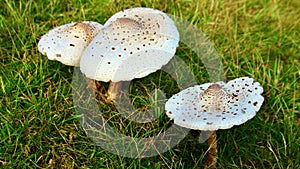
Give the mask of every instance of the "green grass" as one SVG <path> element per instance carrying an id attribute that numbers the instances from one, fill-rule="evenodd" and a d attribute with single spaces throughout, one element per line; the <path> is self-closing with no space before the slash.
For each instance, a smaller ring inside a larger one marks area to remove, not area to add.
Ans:
<path id="1" fill-rule="evenodd" d="M 135 159 L 118 156 L 100 148 L 89 139 L 83 130 L 76 116 L 72 99 L 72 80 L 73 68 L 63 65 L 58 62 L 48 60 L 37 51 L 37 45 L 39 38 L 53 27 L 74 21 L 89 20 L 96 21 L 103 24 L 111 15 L 123 9 L 140 6 L 155 8 L 170 14 L 181 17 L 191 22 L 205 33 L 218 51 L 228 80 L 243 76 L 249 76 L 260 82 L 264 89 L 265 102 L 255 118 L 244 124 L 228 130 L 221 130 L 217 132 L 219 149 L 218 168 L 300 168 L 300 58 L 300 3 L 296 0 L 271 1 L 266 0 L 244 1 L 199 1 L 140 0 L 131 2 L 115 1 L 74 1 L 50 1 L 34 0 L 20 1 L 6 0 L 0 3 L 0 89 L 0 166 L 4 168 L 12 168 L 16 167 L 25 168 L 202 168 L 205 161 L 205 154 L 208 148 L 207 143 L 199 144 L 198 139 L 199 131 L 190 131 L 186 138 L 169 151 L 154 157 Z M 135 80 L 131 88 L 135 105 L 142 110 L 149 107 L 149 93 L 158 86 L 168 97 L 179 91 L 175 83 L 164 73 L 159 71 L 143 79 Z M 134 136 L 152 136 L 165 129 L 172 123 L 165 115 L 159 118 L 156 122 L 149 124 L 139 124 L 133 123 L 119 116 L 111 105 L 99 105 L 106 112 L 107 118 L 111 119 L 110 124 L 122 133 Z M 195 60 L 195 54 L 182 44 L 178 49 L 177 54 L 185 61 L 196 76 L 198 83 L 207 83 L 209 78 L 202 64 Z"/>

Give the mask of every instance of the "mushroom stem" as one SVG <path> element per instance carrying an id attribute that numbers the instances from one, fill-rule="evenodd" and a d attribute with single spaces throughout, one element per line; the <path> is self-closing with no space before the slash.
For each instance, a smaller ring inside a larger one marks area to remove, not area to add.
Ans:
<path id="1" fill-rule="evenodd" d="M 109 87 L 107 92 L 106 97 L 107 102 L 112 102 L 117 101 L 115 100 L 119 97 L 122 85 L 122 84 L 121 80 L 120 82 L 110 82 Z"/>
<path id="2" fill-rule="evenodd" d="M 95 83 L 95 80 L 91 79 L 87 77 L 85 77 L 87 84 L 88 88 L 91 90 L 92 90 L 93 93 L 96 93 L 97 89 L 97 87 Z"/>
<path id="3" fill-rule="evenodd" d="M 217 148 L 217 138 L 216 131 L 212 131 L 210 136 L 207 141 L 209 146 L 208 158 L 207 159 L 206 163 L 205 168 L 209 168 L 214 169 L 216 168 L 217 158 L 218 149 Z"/>

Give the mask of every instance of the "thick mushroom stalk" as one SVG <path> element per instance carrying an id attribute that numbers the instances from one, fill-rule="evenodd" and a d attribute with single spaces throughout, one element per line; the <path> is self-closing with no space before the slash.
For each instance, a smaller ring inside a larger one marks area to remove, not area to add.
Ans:
<path id="1" fill-rule="evenodd" d="M 108 90 L 106 94 L 106 101 L 109 102 L 115 102 L 120 95 L 121 87 L 122 87 L 122 83 L 121 81 L 119 82 L 110 82 Z"/>
<path id="2" fill-rule="evenodd" d="M 206 166 L 210 166 L 212 168 L 216 168 L 217 151 L 217 143 L 215 131 L 219 129 L 228 129 L 236 125 L 244 123 L 255 116 L 257 111 L 260 109 L 264 99 L 261 95 L 263 91 L 263 89 L 258 82 L 253 82 L 253 78 L 244 77 L 243 77 L 230 81 L 226 84 L 224 82 L 208 83 L 188 88 L 172 96 L 166 103 L 165 108 L 169 117 L 174 120 L 174 123 L 183 127 L 204 131 L 212 131 L 211 135 L 208 139 L 208 143 L 210 147 L 207 164 Z"/>
<path id="3" fill-rule="evenodd" d="M 209 148 L 208 155 L 205 167 L 208 168 L 214 169 L 216 168 L 217 160 L 218 149 L 217 148 L 217 136 L 216 131 L 212 131 L 211 133 L 210 131 L 210 136 L 207 141 L 209 146 Z"/>
<path id="4" fill-rule="evenodd" d="M 108 101 L 116 99 L 120 88 L 114 83 L 124 81 L 130 81 L 136 78 L 142 78 L 160 69 L 163 65 L 167 64 L 174 55 L 179 42 L 179 33 L 173 21 L 164 13 L 160 11 L 148 8 L 132 8 L 117 13 L 107 20 L 104 26 L 101 30 L 88 46 L 84 52 L 80 64 L 80 69 L 89 78 L 105 82 L 112 82 L 108 93 L 107 94 Z"/>

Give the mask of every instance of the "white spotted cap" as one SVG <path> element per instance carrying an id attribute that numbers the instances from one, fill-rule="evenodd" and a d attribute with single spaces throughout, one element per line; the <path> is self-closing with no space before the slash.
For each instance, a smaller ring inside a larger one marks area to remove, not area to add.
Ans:
<path id="1" fill-rule="evenodd" d="M 122 11 L 114 15 L 106 22 L 104 26 L 98 34 L 92 41 L 86 49 L 80 62 L 80 69 L 88 78 L 106 82 L 111 81 L 115 82 L 122 81 L 129 81 L 135 78 L 142 78 L 156 71 L 169 62 L 169 61 L 174 55 L 179 42 L 179 33 L 173 21 L 168 16 L 168 15 L 160 11 L 148 8 L 134 8 Z"/>
<path id="2" fill-rule="evenodd" d="M 214 131 L 220 129 L 228 129 L 235 125 L 239 125 L 254 117 L 262 105 L 264 98 L 261 96 L 263 89 L 258 82 L 253 82 L 253 79 L 248 77 L 242 77 L 229 81 L 226 85 L 224 82 L 208 83 L 191 87 L 181 91 L 173 96 L 166 102 L 165 109 L 169 118 L 174 119 L 174 123 L 180 126 L 192 129 L 207 131 Z"/>
<path id="3" fill-rule="evenodd" d="M 79 66 L 79 62 L 81 57 L 84 50 L 99 31 L 102 25 L 98 23 L 90 21 L 84 21 L 82 22 L 74 22 L 63 25 L 55 28 L 51 30 L 46 34 L 42 36 L 38 44 L 38 49 L 42 54 L 47 56 L 49 60 L 56 60 L 66 65 L 75 66 Z"/>

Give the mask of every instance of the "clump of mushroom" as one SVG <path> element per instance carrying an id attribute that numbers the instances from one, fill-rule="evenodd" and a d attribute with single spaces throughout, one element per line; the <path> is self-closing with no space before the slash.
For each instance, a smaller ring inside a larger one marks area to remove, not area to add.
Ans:
<path id="1" fill-rule="evenodd" d="M 42 36 L 38 44 L 38 49 L 41 53 L 45 55 L 51 60 L 56 60 L 66 65 L 75 66 L 79 66 L 79 62 L 81 58 L 82 54 L 84 50 L 100 30 L 102 27 L 102 25 L 98 23 L 90 21 L 83 21 L 81 22 L 74 22 L 63 25 L 55 28 L 51 30 L 46 34 Z"/>
<path id="2" fill-rule="evenodd" d="M 148 8 L 132 8 L 119 12 L 114 15 L 106 22 L 104 26 L 87 47 L 83 54 L 80 64 L 81 71 L 89 78 L 99 81 L 110 82 L 110 86 L 108 90 L 107 99 L 109 101 L 114 101 L 118 95 L 122 81 L 129 81 L 136 78 L 142 78 L 156 71 L 169 62 L 169 61 L 174 55 L 179 42 L 179 33 L 173 21 L 169 18 L 167 14 L 157 10 Z"/>
<path id="3" fill-rule="evenodd" d="M 192 129 L 204 131 L 210 131 L 211 135 L 208 140 L 210 147 L 207 164 L 212 168 L 216 168 L 217 151 L 216 130 L 221 129 L 228 129 L 236 125 L 242 124 L 254 117 L 261 107 L 264 100 L 262 96 L 263 89 L 258 82 L 254 82 L 252 78 L 246 77 L 242 77 L 230 81 L 227 83 L 222 82 L 222 81 L 214 83 L 207 83 L 188 88 L 174 95 L 166 102 L 165 109 L 167 112 L 167 116 L 174 120 L 174 123 L 180 126 Z"/>

